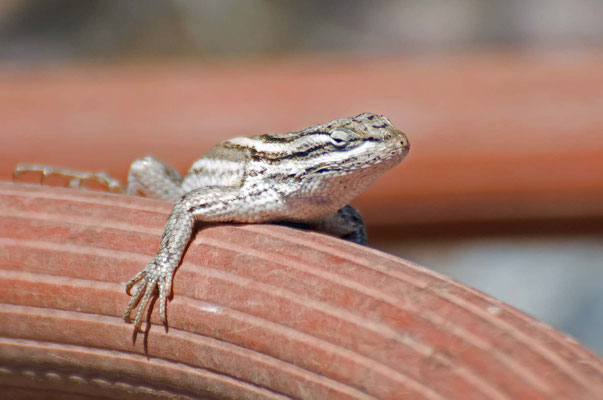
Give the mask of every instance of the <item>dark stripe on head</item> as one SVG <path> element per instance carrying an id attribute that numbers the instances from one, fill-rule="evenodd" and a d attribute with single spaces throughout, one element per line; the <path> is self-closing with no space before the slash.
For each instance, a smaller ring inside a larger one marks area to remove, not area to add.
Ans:
<path id="1" fill-rule="evenodd" d="M 342 170 L 341 168 L 333 167 L 324 167 L 313 171 L 312 172 L 316 174 L 321 174 L 331 172 L 337 172 Z"/>
<path id="2" fill-rule="evenodd" d="M 328 135 L 328 133 L 320 131 L 310 131 L 306 132 L 292 132 L 288 134 L 279 135 L 267 134 L 255 137 L 265 143 L 290 143 L 300 138 L 305 137 L 311 135 L 320 134 L 324 134 Z"/>
<path id="3" fill-rule="evenodd" d="M 305 150 L 285 155 L 278 157 L 278 160 L 286 160 L 297 159 L 310 158 L 316 154 L 332 153 L 343 152 L 356 148 L 364 142 L 369 141 L 375 141 L 378 139 L 370 138 L 366 138 L 364 139 L 352 139 L 344 146 L 339 147 L 331 143 L 322 144 L 309 148 Z"/>
<path id="4" fill-rule="evenodd" d="M 305 158 L 309 158 L 316 153 L 320 153 L 322 154 L 326 152 L 331 152 L 339 150 L 337 147 L 330 143 L 326 143 L 328 144 L 323 144 L 312 147 L 305 150 L 289 154 L 279 158 L 282 160 L 298 159 Z"/>

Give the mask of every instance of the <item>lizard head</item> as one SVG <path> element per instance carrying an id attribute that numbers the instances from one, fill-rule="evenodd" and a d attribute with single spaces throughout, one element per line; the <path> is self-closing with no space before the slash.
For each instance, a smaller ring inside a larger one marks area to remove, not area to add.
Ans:
<path id="1" fill-rule="evenodd" d="M 322 143 L 322 152 L 315 155 L 313 168 L 314 172 L 326 175 L 330 173 L 338 176 L 352 174 L 368 174 L 376 176 L 402 161 L 409 151 L 409 142 L 405 134 L 395 128 L 385 116 L 371 113 L 364 113 L 354 117 L 337 119 L 323 124 L 308 128 L 303 132 L 314 133 L 313 139 Z"/>
<path id="2" fill-rule="evenodd" d="M 250 165 L 250 179 L 273 182 L 289 205 L 287 218 L 309 218 L 309 211 L 317 216 L 330 214 L 345 205 L 384 172 L 401 162 L 409 151 L 409 142 L 405 135 L 394 127 L 386 117 L 371 113 L 364 113 L 354 117 L 337 119 L 301 130 L 282 134 L 267 134 L 259 136 L 236 138 L 224 143 L 222 147 L 239 151 L 243 150 L 247 155 Z M 301 213 L 297 217 L 292 210 Z"/>
<path id="3" fill-rule="evenodd" d="M 334 120 L 326 124 L 326 130 L 330 137 L 331 142 L 338 152 L 346 153 L 357 150 L 365 165 L 371 165 L 386 161 L 399 162 L 405 157 L 409 150 L 409 142 L 405 134 L 395 128 L 386 116 L 370 113 L 363 113 L 355 117 Z M 350 158 L 358 156 L 350 154 Z"/>
<path id="4" fill-rule="evenodd" d="M 297 149 L 305 156 L 298 159 L 302 169 L 298 177 L 309 192 L 330 193 L 330 197 L 339 199 L 346 204 L 375 180 L 379 176 L 402 161 L 409 151 L 409 142 L 405 134 L 395 128 L 385 116 L 369 113 L 364 113 L 354 117 L 338 119 L 308 128 L 298 133 L 298 143 L 306 142 L 305 150 Z"/>
<path id="5" fill-rule="evenodd" d="M 382 173 L 401 162 L 409 151 L 409 143 L 404 133 L 395 128 L 385 116 L 371 113 L 363 113 L 354 117 L 342 118 L 309 127 L 305 129 L 278 135 L 268 134 L 246 138 L 242 137 L 229 140 L 227 146 L 238 146 L 249 151 L 251 159 L 263 164 L 279 165 L 279 168 L 270 168 L 278 171 L 289 170 L 286 176 L 299 182 L 307 181 L 320 182 L 321 190 L 329 190 L 330 184 L 338 185 L 342 182 L 363 188 Z"/>

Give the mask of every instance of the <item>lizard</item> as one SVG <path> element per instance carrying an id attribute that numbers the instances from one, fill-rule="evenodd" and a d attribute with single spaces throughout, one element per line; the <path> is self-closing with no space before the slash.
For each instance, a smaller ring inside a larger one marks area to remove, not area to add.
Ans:
<path id="1" fill-rule="evenodd" d="M 348 204 L 380 175 L 402 161 L 409 151 L 409 142 L 405 134 L 395 128 L 385 116 L 371 113 L 363 113 L 354 117 L 342 118 L 283 134 L 269 134 L 229 139 L 212 148 L 195 162 L 184 177 L 167 165 L 151 156 L 138 159 L 131 164 L 125 193 L 167 200 L 175 203 L 164 227 L 158 252 L 154 259 L 125 284 L 127 294 L 131 297 L 123 315 L 124 320 L 134 325 L 134 333 L 141 332 L 144 311 L 149 307 L 153 296 L 158 296 L 160 319 L 167 329 L 166 307 L 172 292 L 172 281 L 197 222 L 208 223 L 281 223 L 298 225 L 326 233 L 363 245 L 367 244 L 366 230 L 359 212 Z M 42 178 L 55 173 L 71 178 L 71 184 L 81 185 L 82 181 L 92 180 L 102 184 L 110 191 L 125 191 L 118 181 L 102 173 L 83 173 L 35 165 L 19 165 L 13 176 L 32 171 L 42 173 Z"/>

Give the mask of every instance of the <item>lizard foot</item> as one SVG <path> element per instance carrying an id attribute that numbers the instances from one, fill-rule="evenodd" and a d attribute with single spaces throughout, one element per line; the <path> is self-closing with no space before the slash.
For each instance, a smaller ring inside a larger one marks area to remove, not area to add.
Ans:
<path id="1" fill-rule="evenodd" d="M 144 312 L 150 304 L 152 296 L 159 294 L 160 317 L 163 324 L 167 326 L 166 310 L 168 297 L 170 296 L 174 269 L 164 257 L 157 256 L 155 259 L 126 283 L 126 294 L 132 296 L 123 315 L 124 320 L 129 323 L 133 322 L 135 330 L 135 332 L 142 332 L 140 329 Z M 137 308 L 134 320 L 131 319 L 131 314 Z"/>

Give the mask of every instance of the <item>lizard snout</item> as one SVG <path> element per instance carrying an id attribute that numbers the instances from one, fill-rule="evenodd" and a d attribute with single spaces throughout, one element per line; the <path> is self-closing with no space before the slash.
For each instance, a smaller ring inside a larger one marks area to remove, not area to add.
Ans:
<path id="1" fill-rule="evenodd" d="M 399 145 L 401 149 L 403 154 L 407 154 L 408 153 L 410 148 L 410 144 L 408 139 L 404 133 L 398 130 L 396 130 L 396 135 L 399 139 Z"/>

